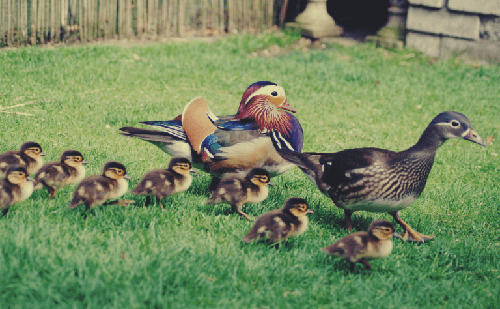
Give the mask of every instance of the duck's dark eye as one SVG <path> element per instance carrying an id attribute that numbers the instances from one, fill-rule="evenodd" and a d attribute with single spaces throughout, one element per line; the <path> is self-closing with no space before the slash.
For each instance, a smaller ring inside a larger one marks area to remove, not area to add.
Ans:
<path id="1" fill-rule="evenodd" d="M 460 123 L 458 121 L 454 120 L 451 122 L 452 127 L 459 127 L 460 125 Z"/>
<path id="2" fill-rule="evenodd" d="M 274 91 L 272 92 L 271 93 L 272 96 L 276 96 L 279 94 L 275 91 Z"/>

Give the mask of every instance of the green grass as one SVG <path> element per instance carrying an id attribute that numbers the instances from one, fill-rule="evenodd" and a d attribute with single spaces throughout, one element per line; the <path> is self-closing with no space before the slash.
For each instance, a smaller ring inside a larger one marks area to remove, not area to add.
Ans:
<path id="1" fill-rule="evenodd" d="M 344 215 L 297 168 L 274 179 L 268 200 L 244 208 L 252 217 L 281 206 L 289 196 L 305 197 L 314 211 L 308 231 L 275 249 L 265 244 L 244 244 L 239 241 L 252 225 L 230 211 L 229 205 L 205 206 L 210 177 L 202 172 L 188 191 L 164 200 L 166 212 L 156 207 L 143 208 L 144 198 L 125 194 L 136 201 L 135 207 L 108 206 L 92 209 L 85 221 L 82 209 L 67 210 L 75 185 L 61 189 L 54 200 L 49 199 L 46 191 L 36 191 L 29 200 L 13 206 L 6 217 L 0 217 L 0 308 L 342 308 L 494 308 L 500 301 L 500 180 L 498 140 L 486 149 L 464 140 L 450 140 L 440 148 L 425 191 L 412 206 L 402 211 L 402 218 L 420 232 L 437 236 L 426 244 L 404 243 L 397 239 L 391 256 L 372 262 L 373 270 L 368 272 L 360 265 L 350 274 L 347 263 L 327 256 L 319 249 L 348 234 L 340 226 Z M 457 110 L 467 115 L 481 136 L 500 136 L 500 67 L 471 67 L 455 60 L 434 62 L 413 51 L 390 52 L 367 45 L 349 47 L 330 45 L 324 50 L 293 52 L 270 58 L 249 58 L 247 54 L 275 43 L 284 47 L 298 38 L 288 35 L 272 34 L 258 37 L 237 36 L 210 43 L 155 44 L 133 47 L 94 45 L 0 51 L 0 107 L 46 98 L 43 102 L 12 109 L 32 116 L 0 113 L 0 152 L 18 148 L 26 139 L 40 142 L 49 160 L 57 160 L 65 149 L 80 150 L 88 162 L 87 175 L 99 174 L 105 162 L 115 159 L 125 164 L 133 185 L 149 170 L 166 166 L 170 158 L 149 143 L 119 136 L 119 127 L 138 125 L 138 121 L 170 119 L 180 113 L 185 103 L 199 94 L 206 98 L 216 114 L 235 113 L 245 87 L 258 80 L 269 80 L 284 86 L 305 132 L 305 151 L 332 152 L 355 147 L 377 147 L 400 151 L 414 144 L 432 118 L 443 110 Z M 356 230 L 365 230 L 372 220 L 391 216 L 360 211 L 353 216 Z"/>

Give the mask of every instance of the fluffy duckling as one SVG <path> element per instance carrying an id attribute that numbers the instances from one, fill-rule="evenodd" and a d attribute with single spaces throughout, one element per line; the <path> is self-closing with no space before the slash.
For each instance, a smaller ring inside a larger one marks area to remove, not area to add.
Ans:
<path id="1" fill-rule="evenodd" d="M 395 231 L 394 225 L 390 222 L 385 220 L 375 220 L 369 227 L 368 232 L 356 232 L 344 237 L 337 242 L 327 247 L 320 249 L 324 252 L 333 256 L 342 258 L 349 262 L 350 262 L 350 270 L 353 271 L 355 263 L 359 262 L 365 265 L 366 269 L 371 269 L 371 265 L 368 263 L 368 259 L 380 258 L 388 256 L 391 252 L 393 248 L 392 236 L 393 238 Z"/>
<path id="2" fill-rule="evenodd" d="M 273 242 L 278 242 L 286 239 L 290 236 L 296 236 L 301 234 L 307 230 L 308 226 L 308 219 L 307 214 L 315 213 L 310 209 L 309 210 L 306 200 L 301 198 L 289 198 L 281 209 L 275 209 L 259 217 L 255 224 L 246 236 L 242 238 L 242 242 L 250 243 L 257 239 L 267 239 Z"/>
<path id="3" fill-rule="evenodd" d="M 161 203 L 161 199 L 186 190 L 189 188 L 192 182 L 193 178 L 190 173 L 194 173 L 194 171 L 189 160 L 185 158 L 176 157 L 171 160 L 167 169 L 158 169 L 148 172 L 137 186 L 130 192 L 137 195 L 146 195 L 146 205 L 151 204 L 151 197 L 155 196 L 157 205 L 159 203 L 163 210 L 163 206 Z"/>
<path id="4" fill-rule="evenodd" d="M 86 209 L 93 208 L 102 204 L 111 199 L 117 199 L 126 193 L 128 189 L 128 180 L 132 179 L 127 175 L 125 165 L 115 161 L 110 161 L 104 165 L 103 171 L 103 175 L 93 175 L 86 178 L 79 184 L 74 193 L 73 199 L 68 208 L 72 209 L 82 204 L 86 205 Z M 115 203 L 125 206 L 122 202 L 119 201 Z"/>
<path id="5" fill-rule="evenodd" d="M 24 166 L 18 165 L 12 165 L 6 170 L 6 179 L 0 179 L 0 209 L 2 209 L 4 215 L 8 212 L 8 208 L 15 203 L 23 201 L 30 197 L 33 191 L 34 186 L 33 184 L 33 180 L 28 174 L 27 170 Z"/>
<path id="6" fill-rule="evenodd" d="M 34 174 L 41 168 L 43 164 L 43 160 L 42 156 L 46 155 L 42 150 L 41 146 L 35 142 L 29 141 L 22 144 L 19 151 L 12 150 L 4 153 L 0 155 L 0 178 L 4 178 L 7 170 L 9 166 L 14 165 L 18 165 L 25 166 L 29 175 Z"/>
<path id="7" fill-rule="evenodd" d="M 54 198 L 56 193 L 57 188 L 67 185 L 80 183 L 85 176 L 85 169 L 84 165 L 87 164 L 80 152 L 75 150 L 67 150 L 62 153 L 60 162 L 51 162 L 44 164 L 40 170 L 35 174 L 35 191 L 45 187 L 47 188 L 51 198 Z"/>
<path id="8" fill-rule="evenodd" d="M 220 181 L 212 196 L 206 204 L 210 204 L 219 203 L 223 201 L 230 203 L 234 211 L 238 212 L 242 216 L 251 221 L 255 220 L 254 219 L 242 211 L 242 206 L 246 203 L 256 203 L 261 202 L 267 198 L 268 194 L 268 185 L 274 186 L 270 182 L 270 176 L 267 170 L 260 168 L 254 168 L 247 173 L 246 177 L 243 178 L 235 174 L 229 175 L 220 180 Z"/>

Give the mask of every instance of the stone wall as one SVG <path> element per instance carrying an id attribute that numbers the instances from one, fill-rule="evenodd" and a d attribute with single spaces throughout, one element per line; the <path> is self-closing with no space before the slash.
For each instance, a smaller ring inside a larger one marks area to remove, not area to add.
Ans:
<path id="1" fill-rule="evenodd" d="M 409 0 L 410 5 L 408 9 L 406 45 L 422 51 L 430 56 L 446 58 L 455 55 L 461 58 L 489 61 L 500 62 L 500 0 Z"/>

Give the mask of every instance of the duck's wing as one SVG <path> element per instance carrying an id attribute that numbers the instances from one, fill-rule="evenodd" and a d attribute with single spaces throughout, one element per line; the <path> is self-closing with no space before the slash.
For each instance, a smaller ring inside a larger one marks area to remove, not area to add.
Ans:
<path id="1" fill-rule="evenodd" d="M 174 157 L 183 157 L 188 159 L 193 162 L 196 161 L 197 154 L 193 150 L 190 145 L 187 137 L 182 128 L 181 121 L 148 121 L 141 123 L 156 128 L 160 130 L 155 130 L 131 127 L 124 127 L 120 128 L 122 135 L 129 137 L 135 137 L 149 142 L 160 148 L 163 151 Z"/>

